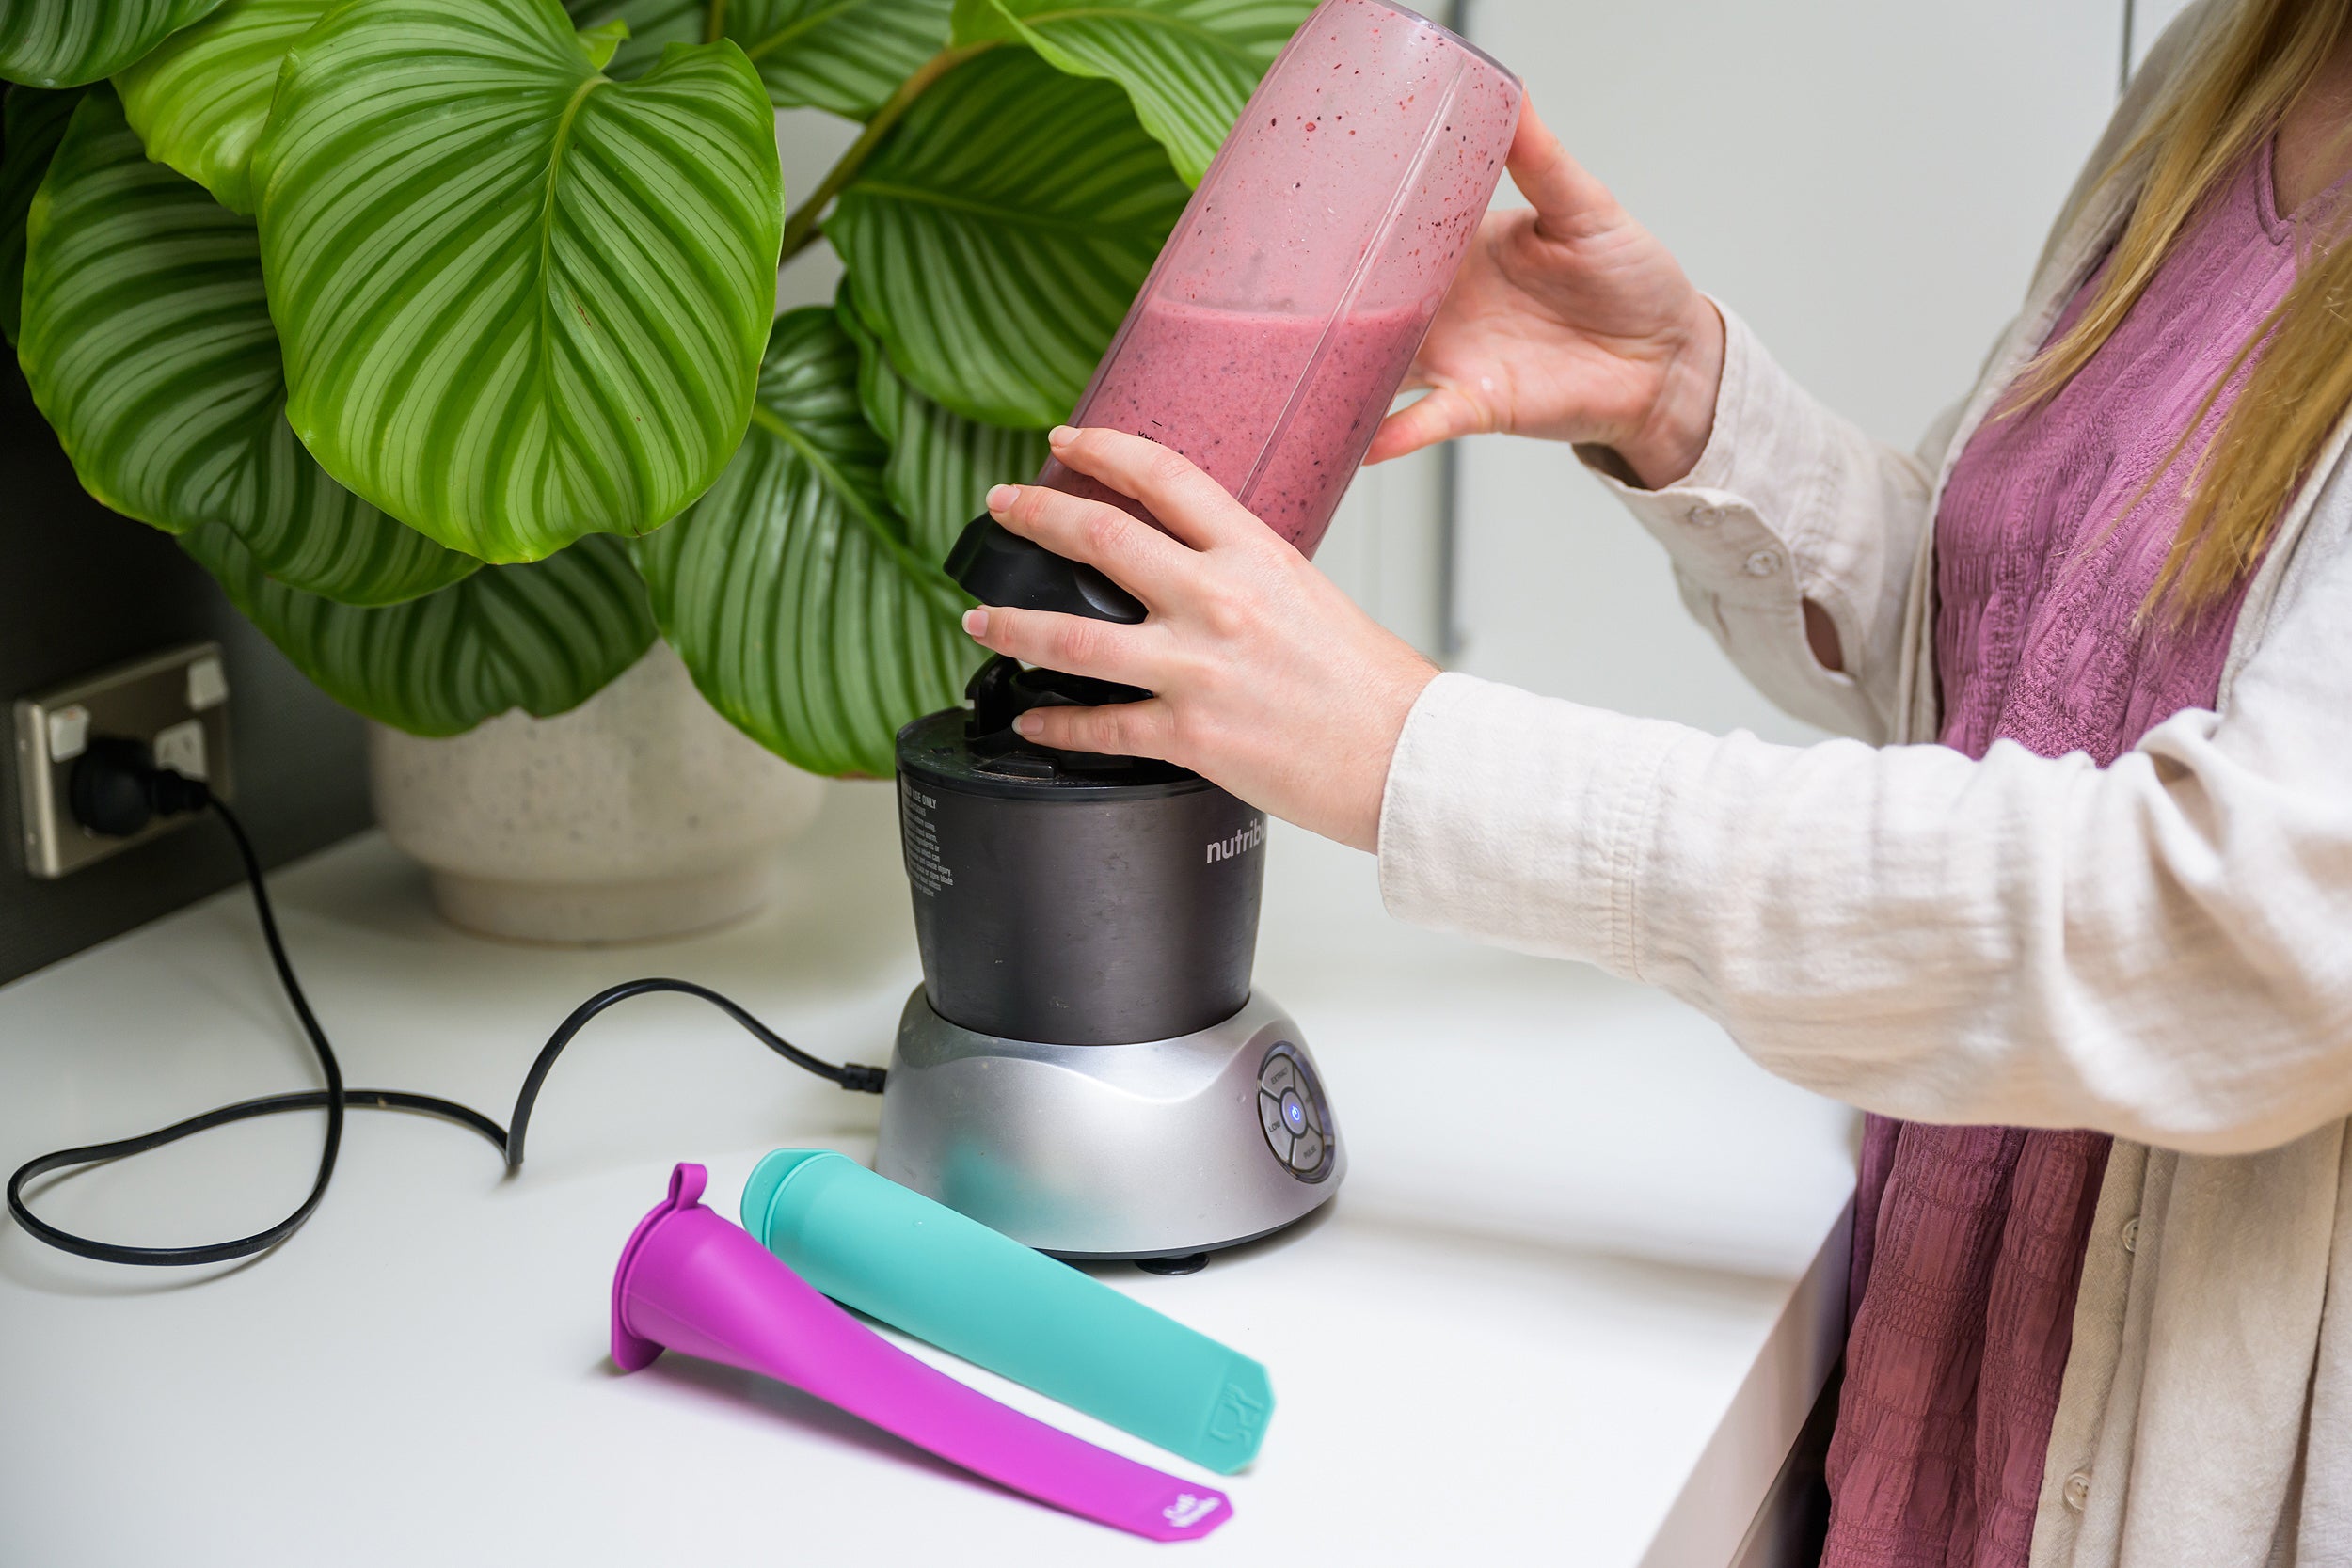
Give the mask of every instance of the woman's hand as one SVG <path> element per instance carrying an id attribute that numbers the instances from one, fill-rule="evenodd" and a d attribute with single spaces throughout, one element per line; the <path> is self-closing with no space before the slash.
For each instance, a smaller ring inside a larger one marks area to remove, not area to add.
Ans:
<path id="1" fill-rule="evenodd" d="M 1148 620 L 1134 626 L 1023 609 L 985 608 L 968 612 L 964 626 L 982 646 L 1033 664 L 1143 688 L 1156 694 L 1145 702 L 1093 708 L 1045 707 L 1022 716 L 1022 735 L 1057 749 L 1160 758 L 1192 769 L 1261 809 L 1361 849 L 1375 849 L 1388 766 L 1409 708 L 1436 672 L 1417 652 L 1372 621 L 1302 556 L 1177 451 L 1111 429 L 1054 431 L 1053 452 L 1066 466 L 1142 501 L 1170 531 L 1166 534 L 1113 506 L 1038 486 L 997 485 L 987 498 L 993 517 L 1060 555 L 1097 566 L 1147 605 Z"/>
<path id="2" fill-rule="evenodd" d="M 1676 482 L 1694 466 L 1708 438 L 1724 357 L 1723 320 L 1658 240 L 1630 218 L 1603 187 L 1575 162 L 1530 107 L 1524 108 L 1507 166 L 1533 209 L 1489 213 L 1408 376 L 1407 385 L 1433 388 L 1428 396 L 1385 420 L 1368 459 L 1380 462 L 1463 435 L 1500 432 L 1609 446 L 1652 488 Z"/>

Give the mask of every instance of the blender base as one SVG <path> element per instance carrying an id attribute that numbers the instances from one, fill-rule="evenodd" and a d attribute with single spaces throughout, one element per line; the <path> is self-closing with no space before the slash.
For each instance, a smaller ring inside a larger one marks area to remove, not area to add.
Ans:
<path id="1" fill-rule="evenodd" d="M 1065 1046 L 1005 1039 L 966 1030 L 941 1018 L 919 987 L 903 1011 L 883 1098 L 875 1170 L 1037 1249 L 1076 1260 L 1171 1259 L 1229 1247 L 1270 1234 L 1306 1216 L 1337 1192 L 1346 1159 L 1314 1065 L 1292 1019 L 1260 993 L 1226 1022 L 1178 1038 L 1124 1045 Z"/>

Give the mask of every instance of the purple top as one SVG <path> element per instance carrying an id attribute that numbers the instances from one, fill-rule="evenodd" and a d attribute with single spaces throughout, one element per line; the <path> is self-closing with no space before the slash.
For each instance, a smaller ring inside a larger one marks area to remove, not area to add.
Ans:
<path id="1" fill-rule="evenodd" d="M 2081 751 L 2104 767 L 2179 709 L 2213 706 L 2244 587 L 2185 627 L 2138 614 L 2184 514 L 2180 467 L 2133 505 L 2234 354 L 2296 278 L 2297 222 L 2278 214 L 2267 144 L 2211 198 L 2117 332 L 2058 396 L 2023 415 L 1990 420 L 1972 436 L 1952 472 L 1936 521 L 1936 647 L 1946 744 L 1977 758 L 2000 740 L 2052 757 Z M 1824 1568 L 2022 1568 L 2027 1561 L 2082 1260 L 2109 1146 L 2104 1133 L 1913 1125 L 1872 1116 L 1866 1130 L 1857 1200 L 1847 1372 L 1827 1465 L 1834 1506 Z M 2225 414 L 2244 380 L 2244 370 L 2217 402 L 2189 456 Z M 2068 306 L 2054 337 L 2086 306 L 2095 277 Z"/>

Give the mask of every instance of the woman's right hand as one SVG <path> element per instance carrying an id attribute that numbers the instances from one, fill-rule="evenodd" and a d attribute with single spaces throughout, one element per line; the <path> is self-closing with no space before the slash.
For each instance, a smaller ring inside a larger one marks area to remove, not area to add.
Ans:
<path id="1" fill-rule="evenodd" d="M 1367 459 L 1377 463 L 1463 435 L 1499 431 L 1613 448 L 1644 484 L 1656 487 L 1677 482 L 1694 466 L 1708 438 L 1724 359 L 1724 326 L 1715 308 L 1692 286 L 1670 253 L 1573 160 L 1528 104 L 1523 110 L 1507 166 L 1533 208 L 1489 213 L 1406 382 L 1430 394 L 1386 419 Z"/>

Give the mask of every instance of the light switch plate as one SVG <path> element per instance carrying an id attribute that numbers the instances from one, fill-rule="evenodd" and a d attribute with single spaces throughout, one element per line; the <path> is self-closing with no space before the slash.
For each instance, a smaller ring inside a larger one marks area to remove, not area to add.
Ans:
<path id="1" fill-rule="evenodd" d="M 66 801 L 73 760 L 99 737 L 130 737 L 149 745 L 162 765 L 201 777 L 222 800 L 233 800 L 229 731 L 230 689 L 221 648 L 210 641 L 188 645 L 107 670 L 14 703 L 16 763 L 26 870 L 36 878 L 54 879 L 173 830 L 190 817 L 160 818 L 135 835 L 112 839 L 89 833 L 73 821 Z"/>

